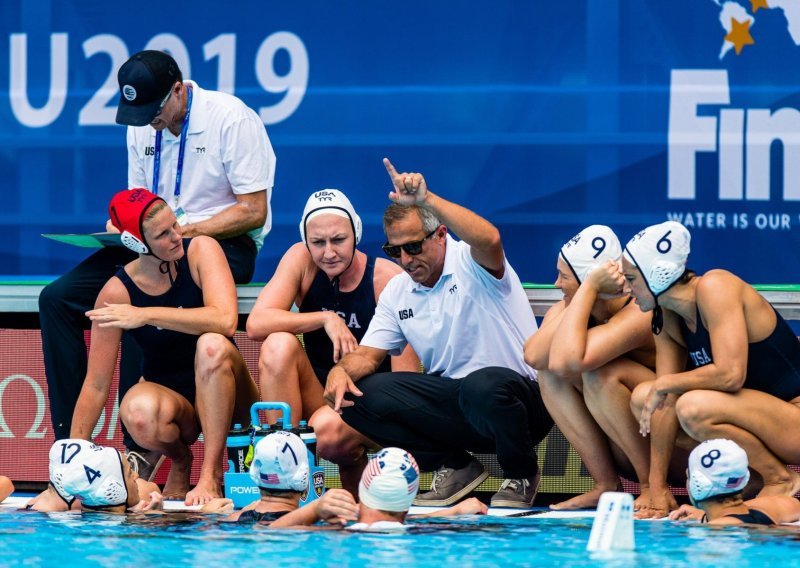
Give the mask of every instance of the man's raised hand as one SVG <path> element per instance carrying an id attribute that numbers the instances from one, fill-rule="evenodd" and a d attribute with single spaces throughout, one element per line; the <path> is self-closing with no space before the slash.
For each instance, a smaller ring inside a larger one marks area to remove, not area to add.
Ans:
<path id="1" fill-rule="evenodd" d="M 389 199 L 394 202 L 403 205 L 409 205 L 420 204 L 424 202 L 428 193 L 427 186 L 423 176 L 419 173 L 398 173 L 388 158 L 384 158 L 383 161 L 385 168 L 391 179 L 395 190 L 389 193 Z"/>

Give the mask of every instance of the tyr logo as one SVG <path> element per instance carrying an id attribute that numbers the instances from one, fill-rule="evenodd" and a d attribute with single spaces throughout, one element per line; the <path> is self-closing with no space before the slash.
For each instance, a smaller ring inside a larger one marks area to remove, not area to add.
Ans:
<path id="1" fill-rule="evenodd" d="M 204 147 L 195 147 L 195 153 L 198 154 L 205 154 L 206 150 L 206 148 Z"/>
<path id="2" fill-rule="evenodd" d="M 324 191 L 325 190 L 314 193 L 314 198 L 320 201 L 333 201 L 335 196 L 334 192 Z"/>
<path id="3" fill-rule="evenodd" d="M 455 293 L 457 290 L 457 284 L 455 284 L 447 290 L 451 294 Z"/>

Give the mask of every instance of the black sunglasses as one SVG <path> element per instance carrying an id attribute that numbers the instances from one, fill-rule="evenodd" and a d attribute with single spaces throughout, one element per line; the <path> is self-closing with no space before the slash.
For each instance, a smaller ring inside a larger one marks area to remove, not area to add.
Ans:
<path id="1" fill-rule="evenodd" d="M 437 227 L 423 238 L 419 240 L 406 243 L 399 245 L 390 245 L 388 242 L 381 247 L 384 252 L 391 258 L 400 258 L 401 254 L 401 249 L 410 255 L 417 255 L 421 253 L 424 241 L 428 239 L 436 233 L 439 227 Z"/>

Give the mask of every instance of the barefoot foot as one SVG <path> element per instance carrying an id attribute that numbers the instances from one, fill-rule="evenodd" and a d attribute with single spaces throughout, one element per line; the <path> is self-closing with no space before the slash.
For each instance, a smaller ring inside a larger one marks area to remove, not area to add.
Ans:
<path id="1" fill-rule="evenodd" d="M 201 478 L 193 489 L 187 493 L 184 502 L 186 506 L 203 505 L 214 499 L 222 497 L 220 484 L 217 481 Z"/>
<path id="2" fill-rule="evenodd" d="M 616 491 L 620 487 L 612 487 L 608 488 L 596 487 L 592 491 L 579 495 L 562 502 L 550 505 L 550 509 L 555 510 L 568 510 L 593 509 L 597 507 L 600 497 L 604 492 L 611 491 Z"/>
<path id="3" fill-rule="evenodd" d="M 173 459 L 172 465 L 163 492 L 164 500 L 184 500 L 189 489 L 189 483 L 193 456 L 190 452 L 187 458 L 179 459 Z"/>

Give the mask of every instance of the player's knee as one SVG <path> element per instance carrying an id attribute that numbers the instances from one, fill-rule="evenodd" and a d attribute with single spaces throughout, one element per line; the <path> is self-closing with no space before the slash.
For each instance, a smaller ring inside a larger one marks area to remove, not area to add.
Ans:
<path id="1" fill-rule="evenodd" d="M 198 381 L 207 380 L 224 372 L 232 372 L 233 366 L 232 356 L 235 349 L 229 340 L 225 337 L 216 333 L 207 333 L 200 336 L 197 341 L 196 358 L 196 374 Z"/>
<path id="2" fill-rule="evenodd" d="M 314 416 L 312 421 L 317 440 L 317 451 L 321 457 L 335 463 L 346 465 L 354 464 L 363 458 L 365 450 L 359 436 L 350 428 L 346 424 L 339 415 L 333 412 L 323 413 L 318 412 Z"/>
<path id="3" fill-rule="evenodd" d="M 259 363 L 259 367 L 262 371 L 262 373 L 279 374 L 286 370 L 289 366 L 295 362 L 297 357 L 303 352 L 302 346 L 295 335 L 285 332 L 277 332 L 269 335 L 263 342 L 260 350 Z"/>
<path id="4" fill-rule="evenodd" d="M 139 394 L 133 389 L 125 397 L 120 405 L 120 417 L 126 427 L 135 438 L 145 435 L 149 435 L 157 423 L 159 411 L 159 404 L 154 398 L 146 394 Z"/>
<path id="5" fill-rule="evenodd" d="M 652 381 L 648 381 L 637 386 L 633 391 L 631 395 L 630 406 L 633 413 L 637 418 L 641 413 L 653 382 Z"/>
<path id="6" fill-rule="evenodd" d="M 712 418 L 713 413 L 708 402 L 705 391 L 689 391 L 678 398 L 675 405 L 675 411 L 678 419 L 683 429 L 693 437 L 703 431 Z"/>

